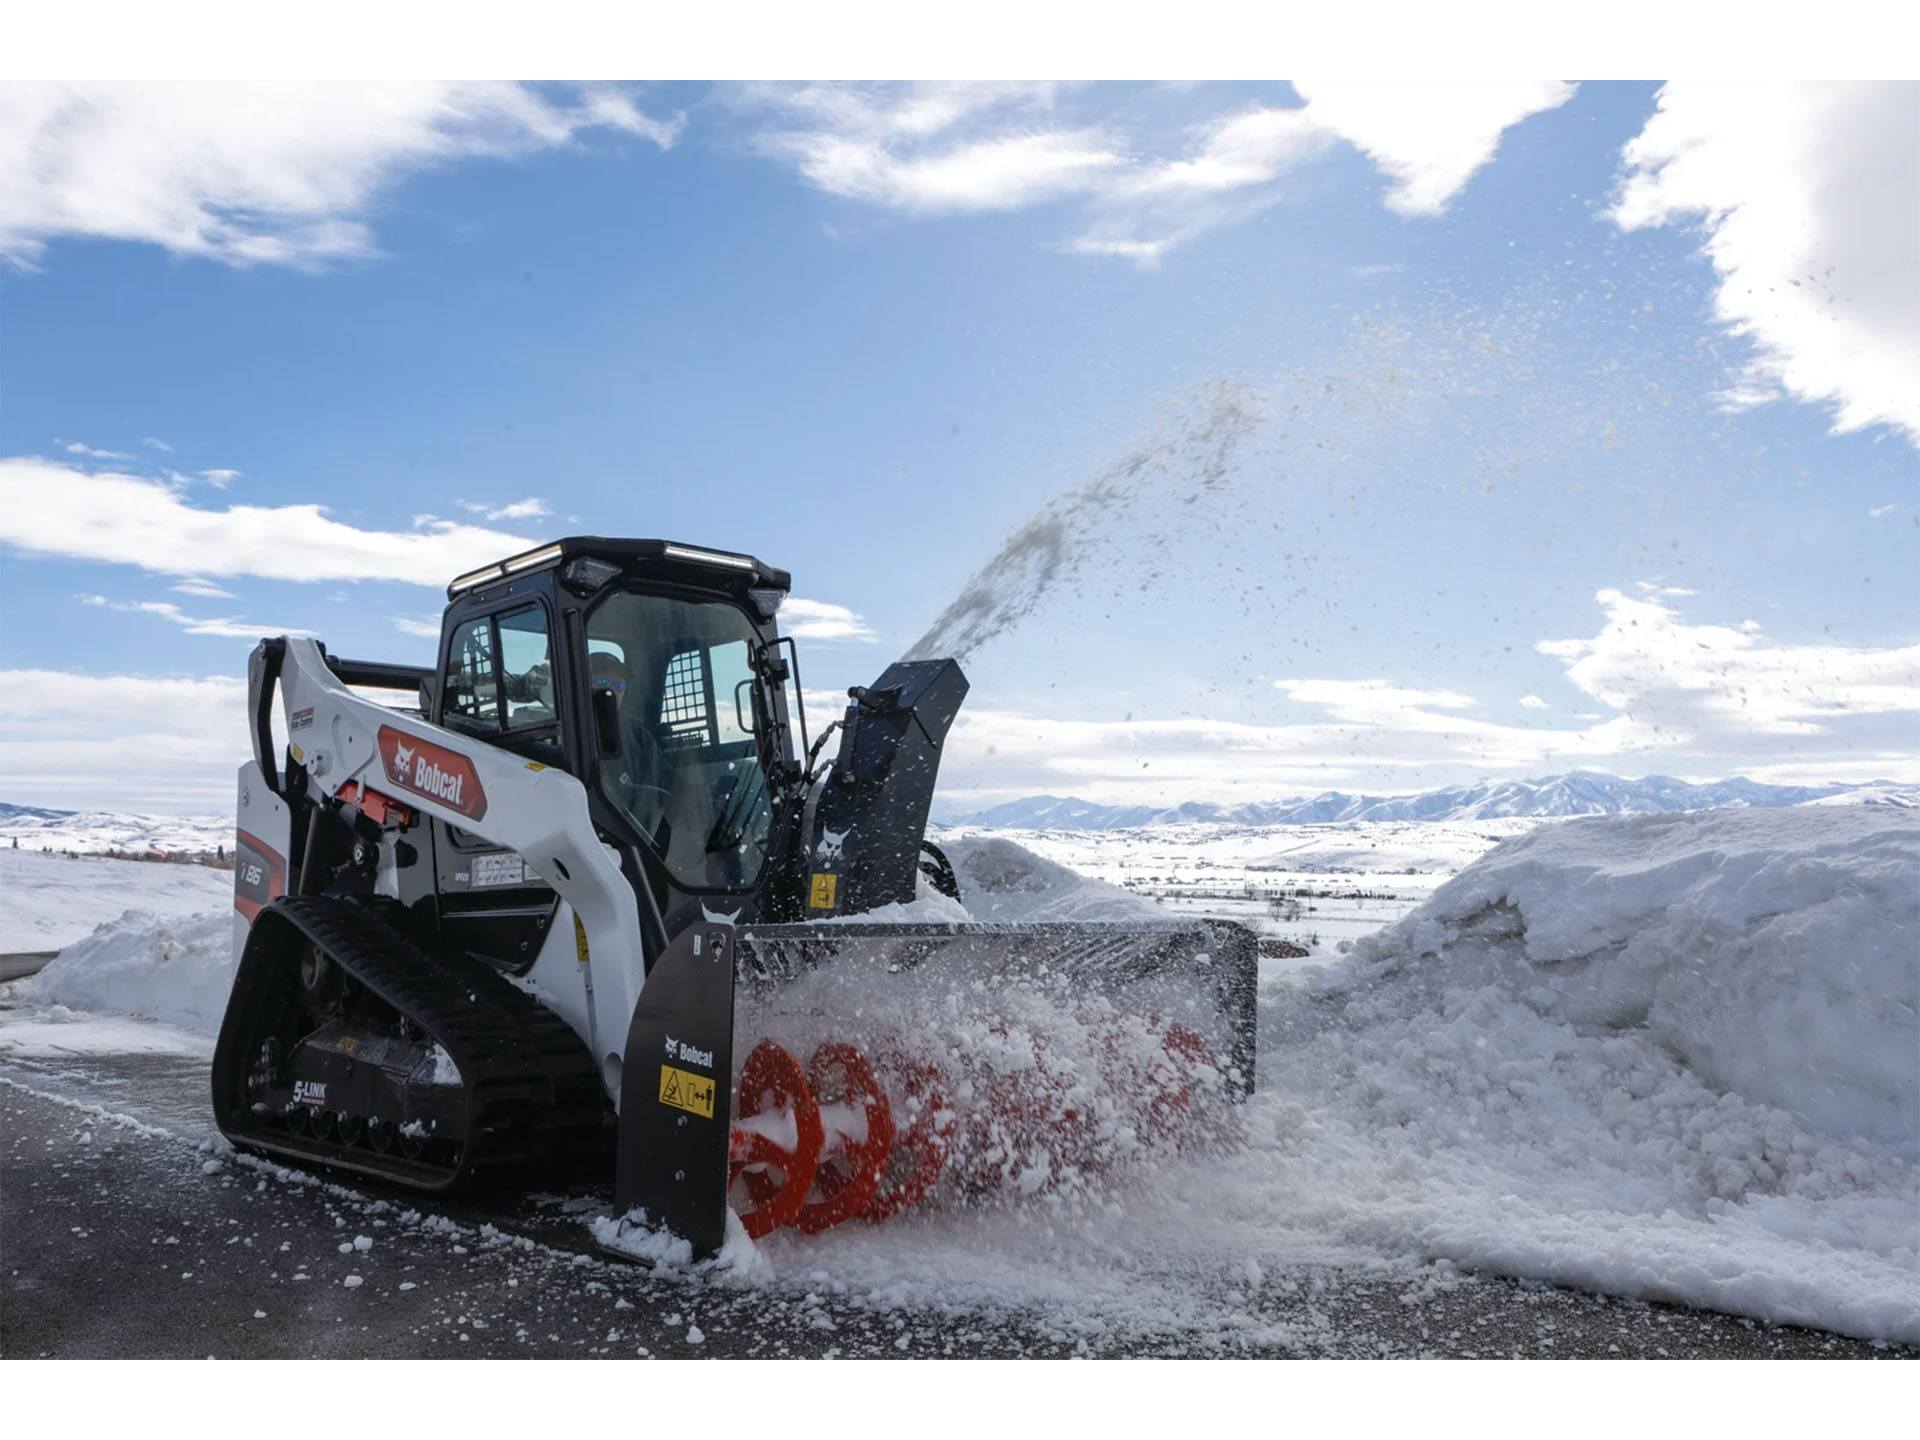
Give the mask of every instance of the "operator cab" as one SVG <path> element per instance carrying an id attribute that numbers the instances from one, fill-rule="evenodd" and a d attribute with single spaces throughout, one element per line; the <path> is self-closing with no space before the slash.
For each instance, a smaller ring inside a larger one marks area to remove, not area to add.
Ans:
<path id="1" fill-rule="evenodd" d="M 572 537 L 460 576 L 449 587 L 436 681 L 423 699 L 428 719 L 579 777 L 587 789 L 591 816 L 643 897 L 643 931 L 661 941 L 675 912 L 695 903 L 714 910 L 738 911 L 767 879 L 787 785 L 802 768 L 788 721 L 786 682 L 795 676 L 773 622 L 790 576 L 750 556 L 660 541 Z M 434 839 L 439 929 L 455 947 L 516 972 L 532 964 L 558 905 L 551 891 L 512 856 L 458 827 L 435 822 Z"/>

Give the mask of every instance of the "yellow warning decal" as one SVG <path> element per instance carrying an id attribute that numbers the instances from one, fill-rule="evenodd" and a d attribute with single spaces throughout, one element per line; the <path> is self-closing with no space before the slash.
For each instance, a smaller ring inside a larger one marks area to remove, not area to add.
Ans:
<path id="1" fill-rule="evenodd" d="M 815 909 L 833 909 L 836 903 L 837 889 L 837 875 L 833 873 L 817 872 L 812 874 L 809 901 L 809 907 Z"/>
<path id="2" fill-rule="evenodd" d="M 589 947 L 586 933 L 582 922 L 577 914 L 573 918 L 578 963 L 587 964 L 590 958 Z"/>
<path id="3" fill-rule="evenodd" d="M 715 1098 L 715 1082 L 713 1078 L 662 1064 L 659 1097 L 660 1103 L 678 1108 L 709 1119 L 713 1118 Z"/>

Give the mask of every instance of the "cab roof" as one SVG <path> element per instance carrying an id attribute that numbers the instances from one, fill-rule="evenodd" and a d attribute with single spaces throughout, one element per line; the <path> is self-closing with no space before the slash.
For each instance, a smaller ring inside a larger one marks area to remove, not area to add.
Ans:
<path id="1" fill-rule="evenodd" d="M 562 538 L 459 575 L 447 586 L 449 600 L 491 582 L 560 566 L 576 559 L 594 559 L 653 576 L 708 585 L 726 584 L 730 588 L 769 588 L 787 592 L 791 587 L 790 573 L 747 554 L 665 540 L 575 536 Z"/>

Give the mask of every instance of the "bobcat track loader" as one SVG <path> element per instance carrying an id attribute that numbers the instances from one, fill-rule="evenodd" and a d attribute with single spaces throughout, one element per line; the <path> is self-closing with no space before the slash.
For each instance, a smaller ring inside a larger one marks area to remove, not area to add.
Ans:
<path id="1" fill-rule="evenodd" d="M 730 1209 L 750 1235 L 886 1216 L 916 1205 L 1043 1191 L 1165 1144 L 1185 1144 L 1206 1102 L 1241 1098 L 1253 1084 L 1254 942 L 1248 931 L 1225 924 L 992 925 L 961 921 L 954 869 L 923 837 L 942 746 L 967 685 L 951 659 L 894 663 L 811 742 L 801 710 L 797 648 L 775 625 L 790 576 L 751 556 L 653 540 L 566 538 L 454 579 L 433 670 L 342 660 L 309 638 L 263 639 L 248 661 L 252 759 L 239 771 L 235 884 L 236 975 L 212 1067 L 213 1105 L 222 1132 L 239 1148 L 435 1193 L 486 1180 L 525 1185 L 612 1171 L 617 1209 L 710 1255 L 726 1240 Z M 1082 1016 L 1070 1045 L 1051 1040 L 1040 1012 Z M 368 690 L 412 692 L 417 706 L 387 707 Z"/>

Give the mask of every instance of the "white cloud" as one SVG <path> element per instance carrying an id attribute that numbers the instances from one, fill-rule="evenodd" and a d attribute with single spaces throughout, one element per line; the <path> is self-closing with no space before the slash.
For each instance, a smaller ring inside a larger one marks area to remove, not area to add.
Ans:
<path id="1" fill-rule="evenodd" d="M 845 606 L 798 597 L 787 597 L 779 611 L 782 632 L 798 639 L 825 640 L 843 639 L 870 643 L 877 639 L 876 633 L 860 615 Z"/>
<path id="2" fill-rule="evenodd" d="M 110 608 L 121 612 L 153 615 L 182 627 L 188 634 L 206 636 L 255 640 L 272 635 L 310 635 L 315 632 L 297 627 L 258 625 L 234 617 L 218 618 L 200 618 L 189 615 L 174 603 L 161 601 L 110 603 Z M 94 604 L 94 597 L 83 597 L 85 603 Z"/>
<path id="3" fill-rule="evenodd" d="M 152 243 L 176 253 L 230 263 L 311 266 L 375 251 L 366 213 L 379 193 L 409 172 L 464 157 L 515 155 L 566 144 L 583 131 L 603 127 L 641 136 L 665 148 L 676 139 L 682 121 L 647 117 L 626 92 L 605 86 L 559 91 L 503 82 L 300 82 L 277 78 L 252 82 L 12 83 L 0 88 L 0 259 L 33 264 L 52 238 L 83 236 Z"/>
<path id="4" fill-rule="evenodd" d="M 442 629 L 441 619 L 437 616 L 393 616 L 388 618 L 393 628 L 403 634 L 418 638 L 438 639 Z"/>
<path id="5" fill-rule="evenodd" d="M 1920 444 L 1920 201 L 1920 85 L 1909 83 L 1716 84 L 1672 81 L 1661 90 L 1657 110 L 1623 153 L 1626 170 L 1612 217 L 1623 229 L 1698 223 L 1704 236 L 1704 252 L 1719 276 L 1715 314 L 1732 332 L 1751 339 L 1756 353 L 1748 372 L 1725 398 L 1737 407 L 1787 395 L 1828 406 L 1842 433 L 1878 424 L 1893 425 Z"/>
<path id="6" fill-rule="evenodd" d="M 1895 502 L 1869 508 L 1868 514 L 1871 519 L 1882 519 L 1899 512 L 1905 508 L 1901 503 Z"/>
<path id="7" fill-rule="evenodd" d="M 1573 725 L 1510 725 L 1483 718 L 1467 694 L 1373 680 L 1289 678 L 1275 684 L 1291 701 L 1319 714 L 1300 722 L 1263 725 L 1193 718 L 1104 721 L 1045 717 L 1003 710 L 962 710 L 943 768 L 942 791 L 988 799 L 1039 792 L 1070 793 L 1101 802 L 1263 799 L 1330 788 L 1417 788 L 1474 773 L 1539 773 L 1587 766 L 1643 773 L 1655 766 L 1705 773 L 1792 774 L 1802 779 L 1920 779 L 1920 747 L 1913 743 L 1920 711 L 1920 645 L 1877 648 L 1772 643 L 1756 625 L 1692 624 L 1660 601 L 1604 590 L 1597 595 L 1604 621 L 1593 636 L 1540 642 L 1536 650 L 1561 661 L 1566 678 L 1598 707 L 1572 716 Z"/>
<path id="8" fill-rule="evenodd" d="M 165 453 L 173 453 L 174 447 L 162 439 L 150 436 L 143 437 L 141 443 L 152 449 Z"/>
<path id="9" fill-rule="evenodd" d="M 1087 191 L 1128 162 L 1096 128 L 1059 128 L 1048 122 L 1056 86 L 1011 84 L 883 86 L 817 84 L 791 88 L 749 87 L 755 101 L 773 108 L 782 120 L 758 136 L 759 147 L 789 160 L 809 182 L 828 193 L 911 212 L 929 214 L 1017 208 Z"/>
<path id="10" fill-rule="evenodd" d="M 1506 130 L 1531 116 L 1565 104 L 1577 87 L 1560 81 L 1346 83 L 1295 81 L 1294 88 L 1305 98 L 1307 120 L 1359 147 L 1394 183 L 1385 197 L 1388 207 L 1409 217 L 1441 214 L 1475 174 L 1492 159 Z"/>
<path id="11" fill-rule="evenodd" d="M 134 457 L 128 453 L 95 448 L 81 442 L 69 442 L 63 447 L 67 453 L 88 458 L 106 460 L 130 460 Z"/>
<path id="12" fill-rule="evenodd" d="M 495 506 L 486 502 L 458 501 L 460 508 L 490 521 L 545 518 L 553 513 L 545 501 L 531 497 Z"/>
<path id="13" fill-rule="evenodd" d="M 1520 697 L 1518 702 L 1523 708 L 1534 709 L 1540 709 L 1551 708 L 1548 702 L 1535 694 L 1525 694 Z"/>
<path id="14" fill-rule="evenodd" d="M 1283 198 L 1277 182 L 1344 138 L 1365 150 L 1394 182 L 1386 203 L 1405 214 L 1437 215 L 1494 154 L 1504 131 L 1528 116 L 1564 103 L 1574 87 L 1560 83 L 1462 84 L 1305 85 L 1306 106 L 1250 105 L 1171 134 L 1139 136 L 1117 116 L 1092 113 L 1108 91 L 1075 91 L 1052 85 L 858 85 L 752 86 L 740 91 L 749 109 L 770 116 L 755 141 L 762 150 L 789 161 L 810 184 L 828 193 L 913 215 L 1004 210 L 1066 200 L 1085 202 L 1088 224 L 1059 247 L 1069 252 L 1129 259 L 1146 267 L 1202 232 L 1247 218 Z"/>
<path id="15" fill-rule="evenodd" d="M 246 681 L 238 675 L 200 678 L 99 676 L 44 670 L 0 670 L 0 769 L 9 799 L 67 807 L 104 806 L 117 809 L 222 811 L 233 804 L 234 772 L 247 752 L 245 721 Z"/>
<path id="16" fill-rule="evenodd" d="M 428 517 L 412 532 L 362 529 L 330 518 L 319 505 L 201 507 L 164 483 L 116 472 L 86 473 L 58 462 L 31 457 L 0 458 L 0 542 L 22 552 L 131 565 L 170 576 L 253 576 L 292 580 L 395 580 L 438 588 L 457 574 L 537 544 L 523 536 Z"/>
<path id="17" fill-rule="evenodd" d="M 236 469 L 226 468 L 214 468 L 198 471 L 201 478 L 217 489 L 226 489 L 234 479 L 241 478 L 242 472 Z"/>
<path id="18" fill-rule="evenodd" d="M 233 593 L 200 577 L 189 577 L 169 587 L 172 591 L 196 597 L 220 599 L 232 599 L 236 597 Z"/>

